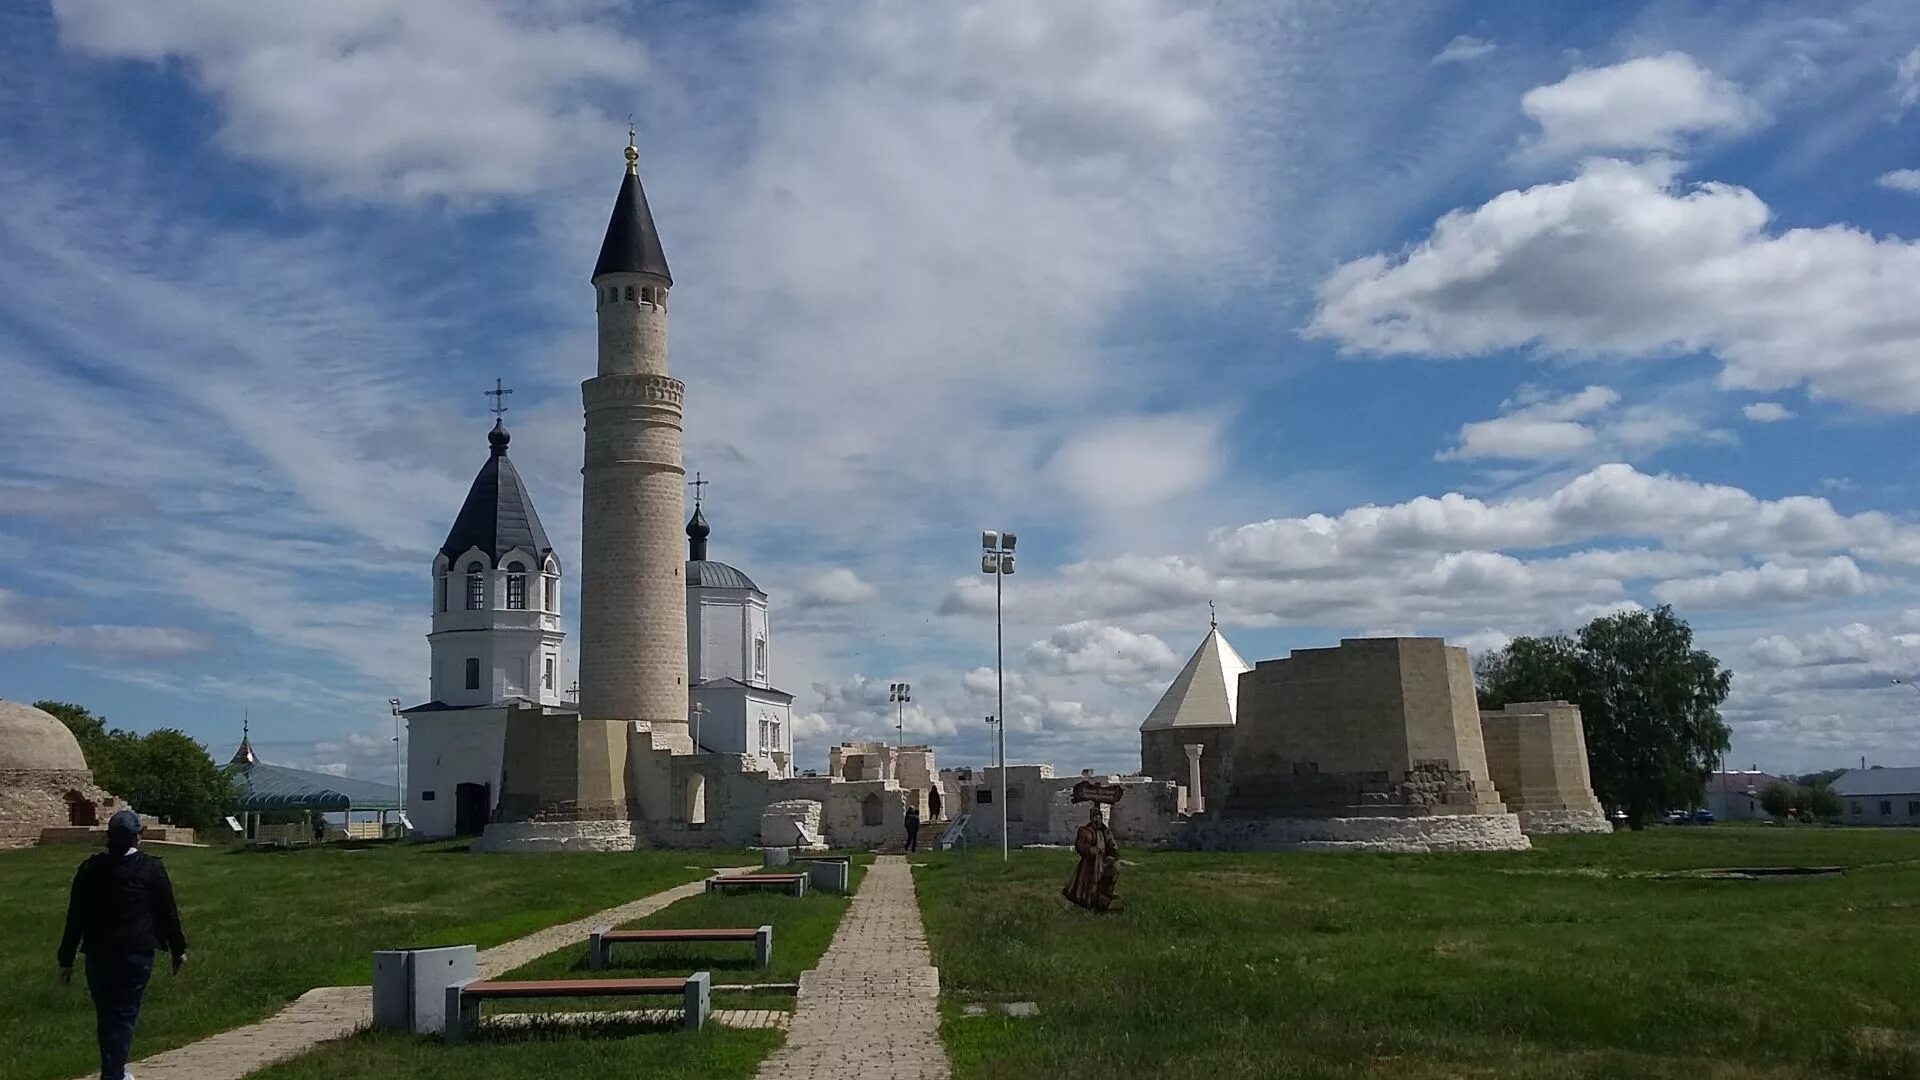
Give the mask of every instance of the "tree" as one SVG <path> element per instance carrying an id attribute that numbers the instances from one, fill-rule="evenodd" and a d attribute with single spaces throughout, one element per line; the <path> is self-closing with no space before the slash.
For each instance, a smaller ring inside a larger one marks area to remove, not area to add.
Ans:
<path id="1" fill-rule="evenodd" d="M 1701 805 L 1706 778 L 1729 743 L 1729 733 L 1717 710 L 1730 691 L 1731 677 L 1708 652 L 1693 648 L 1691 628 L 1665 605 L 1651 611 L 1635 610 L 1595 619 L 1575 634 L 1516 639 L 1503 650 L 1483 658 L 1477 670 L 1481 707 L 1493 709 L 1512 702 L 1564 699 L 1580 706 L 1596 796 L 1611 810 L 1624 811 L 1631 827 L 1638 829 L 1665 808 Z"/>
<path id="2" fill-rule="evenodd" d="M 84 706 L 64 702 L 40 701 L 34 706 L 59 718 L 75 733 L 96 783 L 141 812 L 175 824 L 201 829 L 216 825 L 239 794 L 233 779 L 215 763 L 202 745 L 176 729 L 159 729 L 143 735 L 107 726 L 105 717 L 97 716 Z"/>
<path id="3" fill-rule="evenodd" d="M 1804 805 L 1800 800 L 1801 789 L 1796 785 L 1775 781 L 1767 785 L 1761 792 L 1760 803 L 1765 812 L 1776 819 L 1785 819 L 1789 812 Z"/>

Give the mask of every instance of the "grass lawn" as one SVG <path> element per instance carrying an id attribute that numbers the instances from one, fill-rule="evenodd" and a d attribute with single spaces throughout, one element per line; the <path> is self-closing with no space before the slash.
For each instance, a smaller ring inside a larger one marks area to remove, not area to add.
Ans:
<path id="1" fill-rule="evenodd" d="M 1057 895 L 1075 863 L 1069 852 L 1017 852 L 1009 869 L 985 853 L 923 855 L 916 882 L 943 988 L 943 1033 L 959 1076 L 1122 1075 L 1181 1077 L 1603 1078 L 1920 1078 L 1920 831 L 1716 826 L 1540 840 L 1529 854 L 1416 856 L 1291 854 L 1125 853 L 1119 889 L 1126 911 L 1101 917 L 1072 907 Z M 1690 868 L 1814 864 L 1852 867 L 1841 877 L 1741 881 L 1703 880 L 1673 873 Z M 1028 999 L 1040 1005 L 1037 1019 L 962 1016 L 962 1002 Z"/>
<path id="2" fill-rule="evenodd" d="M 486 947 L 702 876 L 701 866 L 746 861 L 746 853 L 653 852 L 615 855 L 479 856 L 455 844 L 419 846 L 318 847 L 281 852 L 164 848 L 191 947 L 188 968 L 177 980 L 157 973 L 148 993 L 135 1043 L 136 1056 L 148 1055 L 266 1016 L 313 986 L 367 984 L 373 949 L 467 942 Z M 71 875 L 89 850 L 59 847 L 0 852 L 0 1047 L 0 1079 L 61 1080 L 97 1067 L 91 1007 L 78 974 L 72 987 L 57 983 L 54 963 Z"/>
<path id="3" fill-rule="evenodd" d="M 674 1027 L 654 1028 L 631 1024 L 606 1024 L 595 1030 L 572 1026 L 552 1030 L 488 1034 L 475 1041 L 450 1047 L 437 1038 L 367 1033 L 325 1044 L 318 1050 L 252 1075 L 255 1080 L 340 1080 L 344 1078 L 408 1078 L 412 1080 L 514 1080 L 522 1078 L 599 1080 L 618 1076 L 644 1076 L 652 1080 L 739 1080 L 753 1076 L 760 1062 L 781 1044 L 781 1033 L 762 1030 L 731 1030 L 711 1023 L 696 1034 Z"/>

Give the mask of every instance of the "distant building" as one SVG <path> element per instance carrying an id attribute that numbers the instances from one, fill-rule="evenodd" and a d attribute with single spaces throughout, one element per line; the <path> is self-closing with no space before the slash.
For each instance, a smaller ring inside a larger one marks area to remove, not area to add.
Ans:
<path id="1" fill-rule="evenodd" d="M 1851 769 L 1835 779 L 1829 786 L 1842 802 L 1842 821 L 1847 824 L 1893 826 L 1920 826 L 1920 767 L 1887 768 Z"/>
<path id="2" fill-rule="evenodd" d="M 1790 779 L 1755 770 L 1717 771 L 1708 777 L 1705 790 L 1706 806 L 1719 821 L 1738 821 L 1761 820 L 1769 816 L 1759 803 L 1767 787 L 1776 783 L 1793 785 Z"/>

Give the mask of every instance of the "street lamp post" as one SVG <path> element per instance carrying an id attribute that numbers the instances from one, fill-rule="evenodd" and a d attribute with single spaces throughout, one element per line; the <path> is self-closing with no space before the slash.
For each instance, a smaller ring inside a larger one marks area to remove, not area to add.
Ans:
<path id="1" fill-rule="evenodd" d="M 911 702 L 911 684 L 906 682 L 896 682 L 890 684 L 889 695 L 889 702 L 896 704 L 896 749 L 903 745 L 903 716 L 904 704 Z"/>
<path id="2" fill-rule="evenodd" d="M 400 814 L 404 815 L 406 805 L 405 784 L 402 762 L 401 745 L 401 734 L 400 699 L 390 698 L 388 702 L 394 719 L 395 727 L 394 745 L 396 770 L 395 779 Z M 386 811 L 381 812 L 382 833 L 385 834 Z"/>
<path id="3" fill-rule="evenodd" d="M 700 721 L 706 710 L 706 706 L 702 703 L 694 703 L 691 707 L 690 712 L 692 727 L 693 753 L 698 754 L 703 751 L 700 741 Z"/>
<path id="4" fill-rule="evenodd" d="M 1005 744 L 1006 716 L 1004 705 L 1004 653 L 1002 607 L 1004 577 L 1015 572 L 1015 549 L 1017 538 L 1014 532 L 983 530 L 981 572 L 993 575 L 996 581 L 996 635 L 997 733 L 1000 780 L 1000 827 L 1003 862 L 1009 861 L 1008 810 L 1007 806 L 1008 772 Z"/>

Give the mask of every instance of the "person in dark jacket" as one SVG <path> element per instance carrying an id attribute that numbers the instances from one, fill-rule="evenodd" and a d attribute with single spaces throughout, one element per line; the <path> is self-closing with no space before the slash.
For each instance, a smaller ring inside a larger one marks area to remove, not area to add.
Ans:
<path id="1" fill-rule="evenodd" d="M 164 946 L 170 954 L 172 972 L 177 975 L 186 960 L 187 945 L 164 862 L 139 850 L 137 844 L 143 827 L 138 815 L 128 809 L 114 813 L 107 827 L 107 850 L 86 859 L 74 876 L 65 928 L 57 956 L 62 981 L 70 981 L 76 949 L 85 952 L 87 984 L 94 1004 L 102 1080 L 129 1080 L 125 1068 L 144 992 L 153 970 L 155 951 Z"/>
<path id="2" fill-rule="evenodd" d="M 917 839 L 921 824 L 921 818 L 917 807 L 909 805 L 905 813 L 904 822 L 907 840 L 906 849 L 909 853 L 917 851 Z"/>

